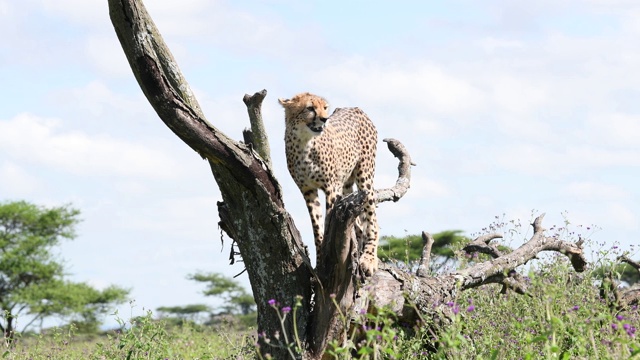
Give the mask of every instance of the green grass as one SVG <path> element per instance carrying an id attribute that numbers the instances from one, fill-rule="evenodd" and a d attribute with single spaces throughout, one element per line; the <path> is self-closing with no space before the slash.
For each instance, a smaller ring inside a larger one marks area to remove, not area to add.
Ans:
<path id="1" fill-rule="evenodd" d="M 40 334 L 20 336 L 13 345 L 4 347 L 2 359 L 36 360 L 53 359 L 59 360 L 92 359 L 100 360 L 113 359 L 166 359 L 177 360 L 218 359 L 235 358 L 239 355 L 245 354 L 250 356 L 254 354 L 253 335 L 246 332 L 232 331 L 224 326 L 215 328 L 195 325 L 172 326 L 162 321 L 153 320 L 150 312 L 145 316 L 131 320 L 132 326 L 124 331 L 113 331 L 98 335 L 86 335 L 74 334 L 73 329 L 52 329 Z"/>
<path id="2" fill-rule="evenodd" d="M 500 287 L 491 285 L 461 293 L 459 298 L 447 305 L 457 310 L 451 324 L 438 336 L 439 346 L 437 352 L 427 352 L 433 339 L 426 326 L 405 327 L 394 324 L 394 316 L 382 308 L 374 315 L 363 315 L 361 321 L 349 335 L 350 340 L 344 347 L 334 343 L 331 351 L 338 359 L 350 359 L 356 352 L 364 359 L 626 359 L 640 359 L 640 311 L 636 306 L 623 311 L 613 310 L 600 296 L 598 282 L 602 276 L 591 270 L 579 275 L 575 273 L 562 255 L 553 255 L 541 261 L 526 274 L 529 285 L 528 296 L 512 293 L 500 294 Z M 256 355 L 254 331 L 242 332 L 225 325 L 210 327 L 192 325 L 172 326 L 152 318 L 152 313 L 124 324 L 128 330 L 91 337 L 75 334 L 73 329 L 50 330 L 43 334 L 18 337 L 15 344 L 0 351 L 4 359 L 203 359 L 252 358 Z M 298 351 L 292 338 L 292 351 Z M 606 263 L 607 259 L 598 259 L 598 263 Z M 293 316 L 294 310 L 286 315 Z"/>

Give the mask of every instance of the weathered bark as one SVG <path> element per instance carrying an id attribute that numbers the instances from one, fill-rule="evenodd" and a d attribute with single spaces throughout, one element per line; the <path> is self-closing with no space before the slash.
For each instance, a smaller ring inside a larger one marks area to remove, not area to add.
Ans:
<path id="1" fill-rule="evenodd" d="M 267 303 L 267 299 L 276 299 L 284 305 L 292 305 L 297 294 L 303 297 L 297 320 L 299 335 L 305 338 L 310 310 L 312 269 L 309 264 L 300 235 L 284 206 L 280 186 L 266 164 L 270 159 L 265 160 L 248 146 L 231 139 L 207 122 L 183 76 L 142 3 L 136 0 L 109 0 L 110 17 L 129 63 L 142 90 L 162 121 L 183 141 L 208 161 L 224 201 L 219 204 L 220 224 L 227 234 L 235 240 L 245 262 L 258 310 L 258 328 L 267 335 L 281 331 L 277 314 Z M 283 358 L 286 353 L 275 350 L 275 358 Z M 286 325 L 292 339 L 292 324 Z M 266 157 L 268 152 L 261 151 Z"/>
<path id="2" fill-rule="evenodd" d="M 275 339 L 276 332 L 293 343 L 295 333 L 302 349 L 296 357 L 312 359 L 321 358 L 330 340 L 343 338 L 345 323 L 339 320 L 339 312 L 350 317 L 373 306 L 390 306 L 405 321 L 416 321 L 416 309 L 438 320 L 445 309 L 436 305 L 455 299 L 456 292 L 489 283 L 498 283 L 521 292 L 526 291 L 513 270 L 528 261 L 541 251 L 559 251 L 569 256 L 577 271 L 583 270 L 586 264 L 580 244 L 570 244 L 544 235 L 540 217 L 534 224 L 534 234 L 530 241 L 510 254 L 502 255 L 488 243 L 492 237 L 476 239 L 465 250 L 491 253 L 494 259 L 451 274 L 428 277 L 428 250 L 418 276 L 384 266 L 366 281 L 359 272 L 357 260 L 363 242 L 358 237 L 357 224 L 365 196 L 364 192 L 357 192 L 339 201 L 327 217 L 325 240 L 320 249 L 317 270 L 312 268 L 306 248 L 291 217 L 285 209 L 280 187 L 272 171 L 267 135 L 261 120 L 260 107 L 266 94 L 265 90 L 244 98 L 250 117 L 251 131 L 245 131 L 245 143 L 232 140 L 207 121 L 177 65 L 140 0 L 109 0 L 110 17 L 133 72 L 143 92 L 161 119 L 174 133 L 208 162 L 223 199 L 218 205 L 221 229 L 235 241 L 244 261 L 257 305 L 261 350 L 277 359 L 291 358 L 290 348 L 267 345 L 265 338 Z M 399 159 L 398 178 L 394 187 L 375 191 L 377 203 L 400 200 L 409 188 L 412 162 L 406 149 L 397 140 L 385 139 L 391 152 Z M 272 298 L 282 306 L 293 306 L 298 295 L 301 299 L 294 324 L 290 315 L 282 328 L 276 312 L 267 302 Z"/>
<path id="3" fill-rule="evenodd" d="M 423 246 L 423 250 L 421 256 L 421 258 L 416 274 L 419 277 L 427 277 L 429 274 L 429 269 L 431 250 L 433 245 L 435 241 L 433 237 L 430 233 L 424 231 L 422 232 Z"/>

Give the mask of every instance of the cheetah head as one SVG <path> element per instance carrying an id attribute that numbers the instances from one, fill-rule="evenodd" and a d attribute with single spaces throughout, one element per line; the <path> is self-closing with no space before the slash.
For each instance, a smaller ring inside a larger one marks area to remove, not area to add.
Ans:
<path id="1" fill-rule="evenodd" d="M 290 99 L 278 99 L 279 103 L 284 107 L 285 111 L 286 126 L 297 126 L 302 125 L 307 127 L 315 134 L 319 134 L 323 129 L 328 117 L 328 103 L 324 98 L 308 93 L 301 93 Z"/>

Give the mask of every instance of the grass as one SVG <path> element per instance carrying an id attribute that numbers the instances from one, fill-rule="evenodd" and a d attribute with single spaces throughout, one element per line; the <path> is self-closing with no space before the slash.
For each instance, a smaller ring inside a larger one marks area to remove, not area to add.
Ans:
<path id="1" fill-rule="evenodd" d="M 344 344 L 333 343 L 331 351 L 337 359 L 350 359 L 356 354 L 364 359 L 626 359 L 640 359 L 640 309 L 636 306 L 621 311 L 613 309 L 601 296 L 599 286 L 602 276 L 594 268 L 611 263 L 619 253 L 617 246 L 611 246 L 609 250 L 600 250 L 592 256 L 597 266 L 579 275 L 572 270 L 565 257 L 559 254 L 544 257 L 525 271 L 529 288 L 527 296 L 512 293 L 500 294 L 500 287 L 492 285 L 460 293 L 459 298 L 446 305 L 452 308 L 455 315 L 448 326 L 438 334 L 438 348 L 433 352 L 433 337 L 427 326 L 407 327 L 395 325 L 393 314 L 382 309 L 373 314 L 364 314 L 348 336 L 349 341 Z M 101 336 L 89 337 L 76 334 L 72 328 L 52 330 L 42 334 L 18 337 L 16 343 L 1 350 L 3 359 L 171 359 L 231 359 L 256 357 L 255 331 L 243 332 L 224 325 L 209 327 L 191 325 L 175 326 L 153 319 L 151 312 L 146 315 L 121 324 L 127 331 L 106 333 Z M 274 305 L 272 311 L 279 311 L 283 322 L 285 316 L 295 316 L 297 307 L 281 309 Z M 292 354 L 299 352 L 299 343 L 294 339 L 286 339 Z"/>
<path id="2" fill-rule="evenodd" d="M 38 334 L 19 337 L 13 345 L 5 347 L 2 359 L 31 360 L 60 360 L 93 359 L 97 360 L 118 359 L 168 359 L 175 360 L 220 359 L 235 358 L 242 355 L 253 356 L 253 336 L 246 332 L 232 331 L 225 325 L 217 328 L 186 324 L 182 326 L 172 326 L 163 321 L 154 320 L 150 311 L 146 316 L 130 320 L 130 326 L 124 331 L 112 331 L 99 335 L 88 336 L 74 333 L 73 329 L 54 329 Z"/>

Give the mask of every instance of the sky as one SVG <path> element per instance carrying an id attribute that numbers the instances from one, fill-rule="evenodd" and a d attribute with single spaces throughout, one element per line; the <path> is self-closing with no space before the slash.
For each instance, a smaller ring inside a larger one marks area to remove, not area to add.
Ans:
<path id="1" fill-rule="evenodd" d="M 640 2 L 633 0 L 352 1 L 224 0 L 146 0 L 146 6 L 195 93 L 209 122 L 237 140 L 249 123 L 242 95 L 268 89 L 262 112 L 270 141 L 275 173 L 284 190 L 284 201 L 308 245 L 314 242 L 304 200 L 286 170 L 284 151 L 284 114 L 276 99 L 307 91 L 326 97 L 333 107 L 359 106 L 370 116 L 380 133 L 375 187 L 386 188 L 395 183 L 397 163 L 381 140 L 388 137 L 401 140 L 414 160 L 411 189 L 399 203 L 381 203 L 377 212 L 382 235 L 394 236 L 459 229 L 472 236 L 497 220 L 524 224 L 516 238 L 525 239 L 533 214 L 546 213 L 545 226 L 562 225 L 567 219 L 575 230 L 592 239 L 592 253 L 619 246 L 637 260 L 640 206 L 640 41 Z M 207 163 L 174 135 L 159 119 L 136 84 L 109 19 L 106 0 L 0 0 L 0 201 L 25 200 L 45 206 L 72 205 L 82 211 L 77 238 L 59 247 L 71 278 L 101 288 L 113 284 L 130 288 L 133 302 L 117 309 L 123 319 L 162 306 L 220 303 L 201 294 L 204 287 L 185 278 L 196 271 L 219 272 L 231 277 L 242 272 L 243 264 L 228 265 L 230 238 L 220 235 L 216 202 L 222 200 Z M 245 273 L 237 279 L 249 288 Z"/>

